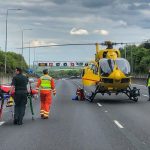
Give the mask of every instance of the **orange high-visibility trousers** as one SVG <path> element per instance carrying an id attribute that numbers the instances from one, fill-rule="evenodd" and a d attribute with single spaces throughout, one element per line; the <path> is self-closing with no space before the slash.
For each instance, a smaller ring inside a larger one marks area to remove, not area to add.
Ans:
<path id="1" fill-rule="evenodd" d="M 40 115 L 44 117 L 48 117 L 49 115 L 50 109 L 52 102 L 52 96 L 51 92 L 43 93 L 42 91 L 40 94 L 41 104 Z"/>

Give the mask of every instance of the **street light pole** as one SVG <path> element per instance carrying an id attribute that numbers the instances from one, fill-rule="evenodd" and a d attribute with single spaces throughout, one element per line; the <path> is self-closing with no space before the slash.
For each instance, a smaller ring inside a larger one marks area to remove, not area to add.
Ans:
<path id="1" fill-rule="evenodd" d="M 5 66 L 5 75 L 6 73 L 7 66 L 6 63 L 7 59 L 6 61 L 7 57 L 6 59 L 7 46 L 7 24 L 8 12 L 9 9 L 7 9 L 6 18 L 6 35 L 5 48 L 5 64 L 4 62 Z"/>
<path id="2" fill-rule="evenodd" d="M 31 29 L 22 29 L 22 53 L 21 51 L 22 59 L 22 65 L 23 65 L 23 55 L 24 43 L 24 31 L 27 30 L 33 30 Z M 23 67 L 23 66 L 22 66 L 22 67 Z"/>
<path id="3" fill-rule="evenodd" d="M 134 69 L 133 64 L 133 56 L 132 47 L 130 48 L 131 52 L 131 72 L 133 75 L 133 67 Z"/>
<path id="4" fill-rule="evenodd" d="M 34 49 L 34 56 L 33 65 L 33 69 L 35 69 L 35 47 Z"/>
<path id="5" fill-rule="evenodd" d="M 30 40 L 29 42 L 29 69 L 30 67 Z"/>
<path id="6" fill-rule="evenodd" d="M 5 61 L 4 59 L 5 63 L 4 61 L 5 67 L 4 71 L 5 69 L 5 73 L 6 75 L 7 65 L 7 53 L 6 55 L 7 51 L 7 31 L 8 17 L 8 11 L 11 10 L 23 10 L 21 9 L 7 9 L 6 16 L 6 34 L 5 47 Z"/>
<path id="7" fill-rule="evenodd" d="M 24 31 L 27 30 L 33 30 L 31 29 L 22 29 L 22 58 L 23 56 L 23 52 L 24 46 L 23 48 L 24 44 L 24 40 L 23 42 L 24 38 Z"/>
<path id="8" fill-rule="evenodd" d="M 34 49 L 34 62 L 35 60 L 35 47 Z"/>
<path id="9" fill-rule="evenodd" d="M 23 58 L 23 29 L 22 31 L 22 51 L 21 54 Z"/>
<path id="10" fill-rule="evenodd" d="M 127 43 L 125 46 L 125 59 L 127 59 Z"/>

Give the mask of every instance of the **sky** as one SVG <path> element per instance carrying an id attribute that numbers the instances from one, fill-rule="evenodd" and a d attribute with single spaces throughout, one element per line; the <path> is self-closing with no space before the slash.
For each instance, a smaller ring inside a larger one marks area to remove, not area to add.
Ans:
<path id="1" fill-rule="evenodd" d="M 7 27 L 7 51 L 12 51 L 17 53 L 22 54 L 22 32 L 23 34 L 23 43 L 24 47 L 43 45 L 58 44 L 86 43 L 90 43 L 103 42 L 107 40 L 110 40 L 114 42 L 141 42 L 150 39 L 150 0 L 4 0 L 0 0 L 0 45 L 1 49 L 5 51 L 6 33 L 6 14 L 8 10 Z M 30 60 L 29 57 L 29 48 L 23 49 L 23 55 L 27 63 L 31 64 L 35 61 L 86 61 L 90 60 L 94 58 L 95 50 L 95 45 L 81 46 L 75 46 L 71 46 L 40 48 L 30 48 Z M 12 9 L 22 9 L 20 10 L 10 10 Z"/>

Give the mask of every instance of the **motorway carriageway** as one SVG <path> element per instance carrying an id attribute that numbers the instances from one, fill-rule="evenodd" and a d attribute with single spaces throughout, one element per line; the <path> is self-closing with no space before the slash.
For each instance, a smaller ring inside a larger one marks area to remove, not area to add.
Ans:
<path id="1" fill-rule="evenodd" d="M 69 150 L 150 150 L 150 102 L 147 101 L 148 97 L 148 93 L 147 88 L 143 85 L 138 85 L 138 82 L 135 86 L 140 89 L 141 95 L 137 103 L 129 100 L 127 96 L 123 94 L 120 94 L 117 96 L 113 94 L 111 96 L 98 94 L 95 98 L 93 103 L 86 101 L 73 101 L 72 98 L 75 94 L 77 87 L 82 86 L 80 80 L 76 79 L 71 80 L 57 80 L 56 83 L 57 95 L 53 99 L 53 104 L 51 110 L 50 118 L 47 120 L 41 120 L 39 113 L 39 99 L 33 100 L 35 116 L 34 115 L 35 120 L 31 120 L 32 116 L 29 108 L 29 104 L 27 104 L 26 114 L 24 120 L 24 124 L 21 126 L 13 125 L 12 122 L 11 108 L 5 108 L 3 118 L 0 122 L 0 150 Z M 90 93 L 93 88 L 85 87 L 86 93 Z"/>

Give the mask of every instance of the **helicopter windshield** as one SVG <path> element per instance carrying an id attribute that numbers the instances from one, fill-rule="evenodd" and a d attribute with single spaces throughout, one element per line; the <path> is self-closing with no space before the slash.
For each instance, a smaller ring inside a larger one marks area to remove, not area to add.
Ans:
<path id="1" fill-rule="evenodd" d="M 99 61 L 100 68 L 100 72 L 102 76 L 107 76 L 113 71 L 114 67 L 114 60 L 110 59 L 104 59 L 106 58 L 102 59 Z"/>
<path id="2" fill-rule="evenodd" d="M 121 71 L 125 74 L 129 74 L 130 72 L 130 67 L 129 63 L 126 59 L 122 58 L 118 58 L 117 60 L 116 58 L 116 64 Z"/>

